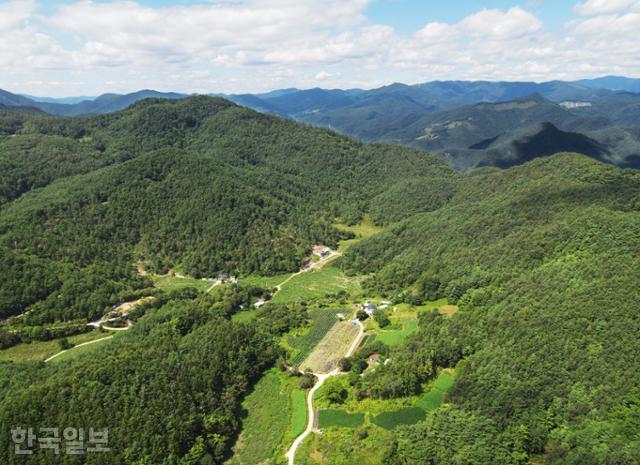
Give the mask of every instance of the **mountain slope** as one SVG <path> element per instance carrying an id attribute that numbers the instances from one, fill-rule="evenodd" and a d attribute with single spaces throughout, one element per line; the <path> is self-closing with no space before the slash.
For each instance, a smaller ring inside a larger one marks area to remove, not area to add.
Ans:
<path id="1" fill-rule="evenodd" d="M 218 271 L 269 274 L 299 269 L 313 243 L 335 244 L 341 234 L 330 225 L 339 216 L 345 221 L 354 221 L 375 204 L 381 212 L 391 211 L 384 202 L 394 202 L 398 208 L 412 199 L 387 198 L 379 195 L 404 180 L 407 173 L 427 184 L 436 179 L 439 186 L 454 184 L 459 176 L 443 162 L 418 151 L 381 145 L 364 145 L 322 129 L 315 129 L 248 110 L 221 99 L 199 97 L 181 100 L 145 100 L 120 113 L 88 118 L 69 119 L 24 115 L 21 123 L 0 142 L 0 161 L 11 167 L 4 194 L 7 201 L 0 211 L 0 242 L 14 254 L 84 268 L 102 263 L 127 263 L 131 266 L 140 259 L 149 270 L 163 272 L 175 267 L 195 276 L 214 276 Z M 417 210 L 433 209 L 427 199 Z M 32 181 L 23 184 L 26 172 Z"/>
<path id="2" fill-rule="evenodd" d="M 503 168 L 519 165 L 535 158 L 548 156 L 561 152 L 571 152 L 580 153 L 601 161 L 613 162 L 612 158 L 607 145 L 582 134 L 562 131 L 550 123 L 541 123 L 528 128 L 507 133 L 473 145 L 466 149 L 448 149 L 441 154 L 442 158 L 446 160 L 455 168 L 462 171 L 468 171 L 475 168 L 485 166 L 492 166 Z"/>

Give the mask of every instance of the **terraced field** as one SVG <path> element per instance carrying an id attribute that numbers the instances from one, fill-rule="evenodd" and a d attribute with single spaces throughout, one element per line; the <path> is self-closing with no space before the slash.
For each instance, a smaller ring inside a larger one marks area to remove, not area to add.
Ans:
<path id="1" fill-rule="evenodd" d="M 294 365 L 299 365 L 305 360 L 336 322 L 336 314 L 340 310 L 330 309 L 318 309 L 310 311 L 311 325 L 301 336 L 290 336 L 286 339 L 286 343 L 294 352 L 293 356 L 290 361 Z"/>
<path id="2" fill-rule="evenodd" d="M 347 321 L 335 322 L 335 323 L 306 359 L 302 362 L 301 367 L 304 370 L 310 370 L 315 373 L 328 373 L 337 367 L 338 361 L 346 354 L 353 343 L 359 332 L 359 326 Z"/>

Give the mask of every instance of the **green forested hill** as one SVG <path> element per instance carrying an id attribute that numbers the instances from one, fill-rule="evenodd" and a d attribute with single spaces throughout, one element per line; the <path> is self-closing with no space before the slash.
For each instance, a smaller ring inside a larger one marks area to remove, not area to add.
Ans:
<path id="1" fill-rule="evenodd" d="M 22 114 L 2 114 L 0 126 L 0 163 L 4 168 L 1 180 L 0 241 L 4 256 L 21 263 L 21 276 L 34 274 L 24 267 L 39 260 L 51 265 L 63 263 L 79 271 L 100 263 L 119 263 L 118 276 L 126 276 L 138 259 L 150 270 L 163 272 L 175 266 L 194 276 L 213 276 L 219 271 L 268 274 L 298 269 L 313 243 L 335 244 L 341 234 L 330 225 L 339 216 L 346 222 L 354 221 L 373 204 L 380 222 L 395 220 L 399 212 L 427 211 L 433 208 L 429 199 L 417 204 L 405 195 L 383 196 L 386 191 L 396 192 L 408 173 L 422 184 L 444 186 L 445 192 L 437 198 L 450 196 L 458 176 L 446 164 L 417 151 L 382 145 L 365 145 L 333 133 L 256 113 L 221 99 L 200 97 L 177 101 L 157 100 L 142 101 L 123 112 L 88 118 L 60 118 Z M 0 302 L 0 314 L 18 313 L 37 300 L 39 295 L 51 292 L 51 282 L 29 283 L 30 297 Z M 3 294 L 25 295 L 22 276 L 3 283 Z M 77 317 L 86 317 L 86 312 L 75 312 Z"/>
<path id="2" fill-rule="evenodd" d="M 379 396 L 392 396 L 414 392 L 435 368 L 459 365 L 456 383 L 448 398 L 454 405 L 426 424 L 401 432 L 394 464 L 456 463 L 453 450 L 477 429 L 494 430 L 486 450 L 479 444 L 467 451 L 467 464 L 525 464 L 528 454 L 544 454 L 550 464 L 636 464 L 640 453 L 638 386 L 640 315 L 640 177 L 637 171 L 612 168 L 577 155 L 566 154 L 538 160 L 510 170 L 480 172 L 464 179 L 452 200 L 438 211 L 417 215 L 352 248 L 344 260 L 348 268 L 377 273 L 370 287 L 403 300 L 414 301 L 445 296 L 460 305 L 460 312 L 451 318 L 433 316 L 422 318 L 419 330 L 395 356 L 397 360 L 362 387 Z M 447 439 L 447 449 L 429 444 L 435 437 Z"/>

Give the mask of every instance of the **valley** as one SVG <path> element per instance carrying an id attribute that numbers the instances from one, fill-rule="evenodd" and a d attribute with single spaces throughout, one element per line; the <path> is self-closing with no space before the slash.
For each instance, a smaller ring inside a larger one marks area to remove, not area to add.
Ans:
<path id="1" fill-rule="evenodd" d="M 636 170 L 619 168 L 590 153 L 553 153 L 542 144 L 549 134 L 565 139 L 572 152 L 598 146 L 596 141 L 545 124 L 542 137 L 523 129 L 521 140 L 532 139 L 524 149 L 542 154 L 512 165 L 496 151 L 495 166 L 457 172 L 441 159 L 414 148 L 357 141 L 331 131 L 252 111 L 221 98 L 145 99 L 117 113 L 64 119 L 33 112 L 0 112 L 0 161 L 3 165 L 0 210 L 0 263 L 4 272 L 0 300 L 0 424 L 63 424 L 73 418 L 83 427 L 108 426 L 112 453 L 100 456 L 101 464 L 227 465 L 283 464 L 310 465 L 448 463 L 487 465 L 524 465 L 533 460 L 550 465 L 577 463 L 593 454 L 593 444 L 616 451 L 629 463 L 637 440 L 636 417 L 638 298 L 640 231 L 640 177 Z M 474 111 L 511 113 L 549 104 L 537 98 L 532 104 L 478 103 Z M 16 464 L 10 435 L 0 434 L 0 463 Z M 486 143 L 487 151 L 516 144 L 504 135 Z M 51 465 L 49 454 L 33 454 L 34 465 Z M 470 130 L 466 124 L 447 124 L 446 131 Z M 491 133 L 477 126 L 482 138 Z"/>

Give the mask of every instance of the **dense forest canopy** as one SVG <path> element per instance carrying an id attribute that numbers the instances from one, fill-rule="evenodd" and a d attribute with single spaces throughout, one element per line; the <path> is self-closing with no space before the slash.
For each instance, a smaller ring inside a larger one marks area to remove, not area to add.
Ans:
<path id="1" fill-rule="evenodd" d="M 350 249 L 344 263 L 349 270 L 376 272 L 370 288 L 401 300 L 415 301 L 443 297 L 459 304 L 461 311 L 451 318 L 425 315 L 416 334 L 394 355 L 398 363 L 379 371 L 361 387 L 378 396 L 397 396 L 419 391 L 420 385 L 439 367 L 459 366 L 455 386 L 448 398 L 456 407 L 443 411 L 426 424 L 402 432 L 395 464 L 432 463 L 456 463 L 451 451 L 427 445 L 432 437 L 447 437 L 456 445 L 476 427 L 502 433 L 493 451 L 475 450 L 469 463 L 524 464 L 529 454 L 544 454 L 552 464 L 600 464 L 637 463 L 640 446 L 637 388 L 640 384 L 638 359 L 640 256 L 640 175 L 637 171 L 612 168 L 577 155 L 566 154 L 539 160 L 511 170 L 480 173 L 464 178 L 452 200 L 441 209 L 413 217 Z M 511 452 L 500 457 L 500 448 Z M 462 426 L 452 430 L 451 422 Z"/>

